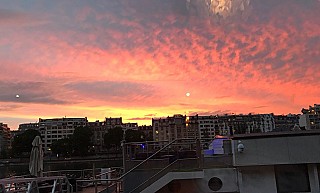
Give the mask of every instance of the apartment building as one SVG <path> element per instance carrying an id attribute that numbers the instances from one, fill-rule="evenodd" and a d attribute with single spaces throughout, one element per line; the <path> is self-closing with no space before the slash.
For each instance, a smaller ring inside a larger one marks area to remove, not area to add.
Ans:
<path id="1" fill-rule="evenodd" d="M 10 129 L 7 124 L 1 123 L 0 124 L 0 152 L 4 151 L 10 148 L 11 146 L 11 134 Z"/>
<path id="2" fill-rule="evenodd" d="M 123 123 L 122 126 L 123 129 L 128 130 L 129 129 L 134 130 L 138 130 L 138 123 Z"/>
<path id="3" fill-rule="evenodd" d="M 75 128 L 80 127 L 86 126 L 88 122 L 87 118 L 63 118 L 43 119 L 39 118 L 39 131 L 41 134 L 45 151 L 47 153 L 50 147 L 53 142 L 63 138 L 66 138 L 72 135 L 73 135 Z"/>
<path id="4" fill-rule="evenodd" d="M 138 126 L 138 131 L 143 132 L 145 134 L 146 138 L 147 141 L 151 141 L 155 140 L 153 137 L 153 129 L 152 125 L 147 125 L 149 126 L 145 125 L 141 125 L 143 126 Z"/>
<path id="5" fill-rule="evenodd" d="M 157 141 L 163 141 L 167 140 L 170 141 L 174 140 L 178 138 L 186 138 L 188 137 L 188 133 L 186 123 L 186 116 L 184 116 L 179 114 L 171 117 L 161 118 L 153 118 L 152 120 L 153 134 L 153 138 Z"/>
<path id="6" fill-rule="evenodd" d="M 308 110 L 303 108 L 301 111 L 303 113 L 299 118 L 299 123 L 300 127 L 307 130 L 314 129 L 320 129 L 320 104 L 314 104 L 314 106 L 309 106 Z"/>
<path id="7" fill-rule="evenodd" d="M 18 131 L 22 133 L 22 132 L 26 132 L 24 131 L 31 129 L 35 130 L 39 130 L 39 123 L 22 123 L 24 124 L 19 124 L 19 126 Z"/>
<path id="8" fill-rule="evenodd" d="M 109 129 L 117 127 L 122 127 L 123 123 L 122 122 L 122 117 L 116 118 L 109 117 L 108 119 L 106 116 L 105 121 L 106 127 Z"/>
<path id="9" fill-rule="evenodd" d="M 299 125 L 299 115 L 295 114 L 289 114 L 287 115 L 274 115 L 275 129 L 274 131 L 278 131 L 276 132 L 283 131 L 289 131 L 293 129 L 295 125 Z"/>
<path id="10" fill-rule="evenodd" d="M 230 114 L 232 115 L 225 114 L 227 115 L 219 115 L 201 116 L 197 115 L 193 116 L 190 116 L 189 120 L 190 122 L 190 126 L 197 130 L 199 138 L 213 138 L 217 135 L 221 135 L 223 136 L 237 134 L 252 133 L 265 132 L 269 132 L 274 130 L 274 119 L 272 114 L 252 114 L 244 115 L 242 114 L 238 115 Z"/>
<path id="11" fill-rule="evenodd" d="M 92 141 L 95 152 L 102 152 L 100 151 L 104 150 L 104 135 L 108 132 L 108 128 L 107 127 L 106 122 L 101 122 L 98 120 L 94 122 L 88 122 L 87 125 L 88 126 L 92 129 L 93 134 L 91 139 Z"/>

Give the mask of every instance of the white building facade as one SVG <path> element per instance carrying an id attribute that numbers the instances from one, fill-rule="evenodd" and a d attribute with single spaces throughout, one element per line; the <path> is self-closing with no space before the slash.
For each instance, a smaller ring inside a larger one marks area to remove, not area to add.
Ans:
<path id="1" fill-rule="evenodd" d="M 64 118 L 44 119 L 39 118 L 39 130 L 43 141 L 43 145 L 45 152 L 46 152 L 50 151 L 50 147 L 53 142 L 58 140 L 61 139 L 66 138 L 72 135 L 73 135 L 75 128 L 79 127 L 83 127 L 87 125 L 88 121 L 86 117 L 84 118 Z"/>

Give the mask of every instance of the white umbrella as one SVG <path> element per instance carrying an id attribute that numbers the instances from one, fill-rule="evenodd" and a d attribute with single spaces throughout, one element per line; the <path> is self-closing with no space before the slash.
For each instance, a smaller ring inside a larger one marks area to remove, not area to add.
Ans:
<path id="1" fill-rule="evenodd" d="M 33 141 L 32 144 L 32 149 L 30 157 L 29 168 L 30 174 L 37 177 L 42 176 L 43 166 L 43 155 L 42 142 L 40 136 L 36 136 Z"/>

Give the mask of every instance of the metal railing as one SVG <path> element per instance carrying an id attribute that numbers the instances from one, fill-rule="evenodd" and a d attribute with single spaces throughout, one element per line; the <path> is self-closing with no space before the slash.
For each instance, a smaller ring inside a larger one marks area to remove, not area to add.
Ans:
<path id="1" fill-rule="evenodd" d="M 142 178 L 142 181 L 137 184 L 131 189 L 125 190 L 125 192 L 131 192 L 138 188 L 140 189 L 145 188 L 145 185 L 152 183 L 170 171 L 174 170 L 179 168 L 181 160 L 176 159 L 172 159 L 172 157 L 168 157 L 153 159 L 160 153 L 164 152 L 164 155 L 168 155 L 170 146 L 184 145 L 191 146 L 196 144 L 195 139 L 186 139 L 177 139 L 171 142 L 167 142 L 167 144 L 162 144 L 162 147 L 145 159 L 143 161 L 137 160 L 139 162 L 130 169 L 120 176 L 114 175 L 109 179 L 105 179 L 97 178 L 110 172 L 112 173 L 119 174 L 119 172 L 115 172 L 114 170 L 96 175 L 94 173 L 93 178 L 89 179 L 78 179 L 76 182 L 76 192 L 78 192 L 81 188 L 85 188 L 89 187 L 93 188 L 92 192 L 99 193 L 117 193 L 124 192 L 125 187 L 123 183 L 127 177 L 136 177 L 135 172 L 143 171 L 146 169 L 153 171 L 146 178 Z M 158 162 L 162 162 L 165 160 L 166 162 L 163 167 L 153 168 Z M 199 166 L 197 161 L 198 157 L 192 158 L 197 164 Z M 177 143 L 177 142 L 185 140 L 188 143 Z M 136 144 L 134 143 L 129 143 L 129 145 Z M 197 156 L 200 157 L 198 153 Z M 127 158 L 127 156 L 124 157 Z M 95 169 L 92 170 L 95 171 Z"/>
<path id="2" fill-rule="evenodd" d="M 192 159 L 195 166 L 193 167 L 189 164 L 188 168 L 198 169 L 202 167 L 201 160 L 202 159 L 201 150 L 200 139 L 193 139 L 187 138 L 185 139 L 177 139 L 165 145 L 150 156 L 144 160 L 140 162 L 134 166 L 122 175 L 118 180 L 123 180 L 124 187 L 123 188 L 125 193 L 132 193 L 141 191 L 156 181 L 169 172 L 176 170 L 180 168 L 182 162 L 189 159 Z M 180 151 L 177 148 L 185 149 Z M 135 162 L 135 160 L 132 160 L 128 162 Z M 182 155 L 184 152 L 189 154 Z M 158 159 L 152 159 L 156 157 Z M 157 156 L 160 154 L 162 156 Z"/>
<path id="3" fill-rule="evenodd" d="M 0 193 L 37 193 L 42 192 L 63 193 L 72 193 L 73 191 L 73 187 L 65 176 L 55 176 L 51 177 L 47 177 L 27 178 L 22 177 L 18 178 L 9 178 L 1 179 L 0 182 Z"/>
<path id="4" fill-rule="evenodd" d="M 99 193 L 118 193 L 122 192 L 129 193 L 140 192 L 153 183 L 165 175 L 169 172 L 183 169 L 196 170 L 202 169 L 203 157 L 201 153 L 203 146 L 202 144 L 212 141 L 214 139 L 193 139 L 188 138 L 184 139 L 177 139 L 170 142 L 163 142 L 159 148 L 154 147 L 149 149 L 156 151 L 143 160 L 137 160 L 126 154 L 124 156 L 126 165 L 130 163 L 131 165 L 127 167 L 127 172 L 125 169 L 123 174 L 117 170 L 111 169 L 111 171 L 99 173 L 99 169 L 94 168 L 87 170 L 75 170 L 53 171 L 49 172 L 50 175 L 54 173 L 64 175 L 71 172 L 78 172 L 75 188 L 76 192 L 83 188 L 92 187 L 92 192 Z M 182 153 L 190 151 L 192 157 L 184 157 Z M 148 144 L 145 142 L 141 142 L 137 143 L 129 143 L 124 145 L 129 145 Z M 107 175 L 112 172 L 111 178 L 107 179 L 101 178 L 103 175 Z M 129 185 L 126 183 L 135 181 L 136 183 Z M 175 153 L 179 153 L 175 155 L 171 154 L 173 149 Z M 126 146 L 122 147 L 127 150 Z M 136 179 L 138 175 L 140 179 Z"/>
<path id="5" fill-rule="evenodd" d="M 136 193 L 140 192 L 154 183 L 162 177 L 169 173 L 170 172 L 185 170 L 192 170 L 192 171 L 200 169 L 198 163 L 197 158 L 188 158 L 184 159 L 178 159 L 173 162 L 166 167 L 161 170 L 154 175 L 150 178 L 138 186 L 133 190 L 129 193 Z"/>

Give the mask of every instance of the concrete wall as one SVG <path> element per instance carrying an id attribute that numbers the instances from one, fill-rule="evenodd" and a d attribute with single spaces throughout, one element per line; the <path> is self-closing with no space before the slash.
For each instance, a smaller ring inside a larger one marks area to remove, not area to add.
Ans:
<path id="1" fill-rule="evenodd" d="M 273 166 L 262 166 L 258 167 L 251 167 L 243 168 L 239 169 L 238 178 L 239 176 L 240 192 L 243 193 L 275 193 L 277 192 L 276 183 Z"/>
<path id="2" fill-rule="evenodd" d="M 276 193 L 277 191 L 277 186 L 275 174 L 274 166 L 254 166 L 252 167 L 244 167 L 238 168 L 238 176 L 240 192 L 243 193 Z M 311 191 L 308 193 L 319 193 L 320 191 L 319 184 L 320 182 L 318 176 L 319 176 L 316 164 L 308 164 L 308 173 L 310 188 Z"/>
<path id="3" fill-rule="evenodd" d="M 168 193 L 172 192 L 177 193 L 200 193 L 217 192 L 222 193 L 239 192 L 237 180 L 237 174 L 236 169 L 232 168 L 217 168 L 213 169 L 206 169 L 203 171 L 203 175 L 200 179 L 200 175 L 196 176 L 192 176 L 192 172 L 172 172 L 160 179 L 159 182 L 165 180 L 167 181 L 162 184 L 167 184 L 157 191 L 150 186 L 146 192 Z M 209 180 L 214 177 L 219 178 L 222 182 L 222 188 L 217 191 L 213 191 L 209 188 L 208 184 Z M 199 179 L 195 179 L 197 176 Z M 165 179 L 169 177 L 171 179 Z"/>
<path id="4" fill-rule="evenodd" d="M 303 136 L 281 137 L 251 139 L 232 140 L 233 152 L 234 152 L 233 157 L 234 166 L 266 165 L 283 164 L 290 164 L 313 163 L 320 163 L 320 135 L 313 135 L 311 136 Z M 240 143 L 244 145 L 244 150 L 242 153 L 238 152 L 237 148 Z"/>

